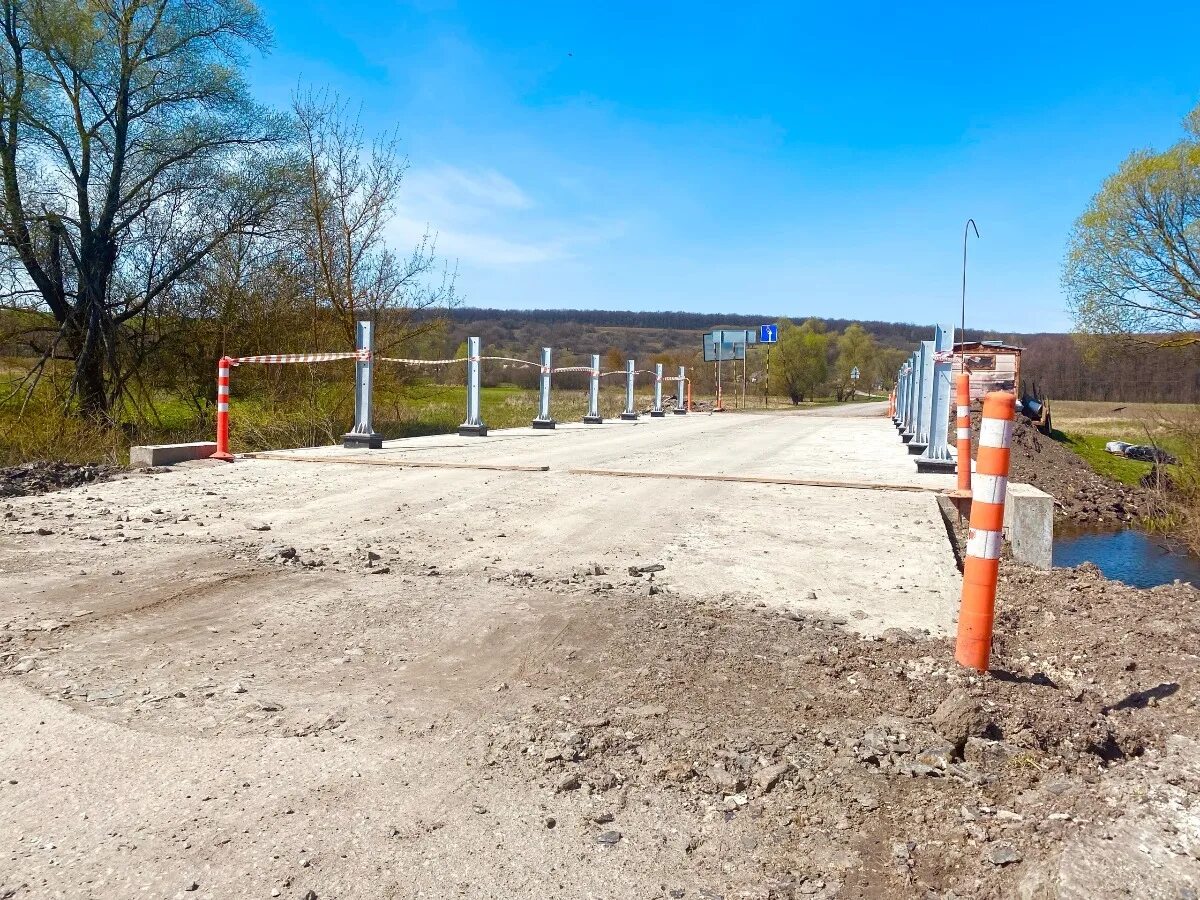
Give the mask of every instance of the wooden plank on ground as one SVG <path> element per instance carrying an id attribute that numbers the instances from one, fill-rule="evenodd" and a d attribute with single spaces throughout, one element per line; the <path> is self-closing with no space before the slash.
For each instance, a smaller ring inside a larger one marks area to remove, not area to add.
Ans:
<path id="1" fill-rule="evenodd" d="M 525 472 L 546 472 L 551 468 L 547 465 L 538 466 L 476 463 L 455 463 L 451 462 L 355 458 L 348 458 L 325 456 L 307 456 L 273 453 L 242 453 L 238 459 L 260 459 L 292 462 L 376 466 L 403 468 L 425 468 Z"/>
<path id="2" fill-rule="evenodd" d="M 945 489 L 929 486 L 870 483 L 752 475 L 743 476 L 731 475 L 609 470 L 600 469 L 567 469 L 568 474 L 576 475 L 690 480 L 817 487 L 863 490 L 919 492 L 941 494 Z"/>

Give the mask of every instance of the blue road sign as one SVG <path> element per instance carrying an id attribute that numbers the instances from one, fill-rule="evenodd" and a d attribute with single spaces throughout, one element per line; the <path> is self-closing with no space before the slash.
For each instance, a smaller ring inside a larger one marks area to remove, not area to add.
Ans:
<path id="1" fill-rule="evenodd" d="M 778 342 L 778 326 L 775 324 L 765 324 L 760 326 L 759 333 L 759 341 L 762 343 L 774 343 Z"/>

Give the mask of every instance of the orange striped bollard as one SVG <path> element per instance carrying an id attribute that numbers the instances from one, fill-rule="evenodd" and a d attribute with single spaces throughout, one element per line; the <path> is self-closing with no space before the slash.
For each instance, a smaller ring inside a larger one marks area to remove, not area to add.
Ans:
<path id="1" fill-rule="evenodd" d="M 970 373 L 962 372 L 956 378 L 957 432 L 957 484 L 960 491 L 969 494 L 971 490 L 970 385 Z"/>
<path id="2" fill-rule="evenodd" d="M 212 458 L 231 462 L 234 458 L 229 451 L 229 378 L 231 362 L 230 357 L 222 357 L 219 362 L 218 370 L 216 435 L 217 449 Z"/>
<path id="3" fill-rule="evenodd" d="M 955 657 L 958 663 L 987 672 L 990 656 L 1000 555 L 1003 542 L 1003 517 L 1010 462 L 1010 446 L 1015 408 L 1015 395 L 1007 392 L 991 392 L 985 396 L 973 484 L 973 496 L 964 568 Z"/>

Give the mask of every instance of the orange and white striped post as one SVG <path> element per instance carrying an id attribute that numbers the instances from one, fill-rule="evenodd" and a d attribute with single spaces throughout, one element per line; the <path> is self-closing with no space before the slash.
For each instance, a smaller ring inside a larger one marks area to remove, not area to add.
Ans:
<path id="1" fill-rule="evenodd" d="M 234 458 L 229 451 L 229 380 L 231 361 L 230 357 L 221 357 L 218 366 L 216 437 L 217 449 L 211 458 L 232 462 Z"/>
<path id="2" fill-rule="evenodd" d="M 961 664 L 984 672 L 988 669 L 992 636 L 1000 554 L 1003 542 L 1003 517 L 1010 463 L 1010 447 L 1015 409 L 1015 395 L 1007 392 L 991 392 L 985 396 L 973 485 L 973 495 L 964 569 L 955 658 Z"/>
<path id="3" fill-rule="evenodd" d="M 956 378 L 957 432 L 957 484 L 959 491 L 969 495 L 971 487 L 970 388 L 970 374 L 963 370 Z"/>

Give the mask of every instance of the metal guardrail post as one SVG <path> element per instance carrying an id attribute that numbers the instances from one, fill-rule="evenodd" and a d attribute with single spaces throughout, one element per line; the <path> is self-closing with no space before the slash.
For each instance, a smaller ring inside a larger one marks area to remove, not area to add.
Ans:
<path id="1" fill-rule="evenodd" d="M 635 408 L 635 381 L 636 361 L 631 359 L 626 362 L 626 402 L 625 409 L 621 414 L 620 419 L 628 421 L 638 420 L 639 416 Z"/>
<path id="2" fill-rule="evenodd" d="M 918 353 L 918 364 L 914 374 L 917 379 L 917 400 L 915 410 L 914 436 L 908 443 L 908 451 L 910 455 L 918 455 L 925 450 L 929 442 L 929 435 L 932 415 L 933 385 L 933 365 L 934 345 L 932 341 L 921 341 Z"/>
<path id="3" fill-rule="evenodd" d="M 686 367 L 680 366 L 677 378 L 676 405 L 672 412 L 677 415 L 682 415 L 687 413 L 685 397 L 686 373 Z"/>
<path id="4" fill-rule="evenodd" d="M 906 385 L 906 399 L 904 420 L 901 438 L 906 443 L 912 440 L 915 430 L 915 398 L 918 379 L 917 374 L 917 354 L 913 353 L 906 364 L 907 368 Z"/>
<path id="5" fill-rule="evenodd" d="M 556 422 L 551 415 L 552 348 L 544 347 L 541 350 L 540 365 L 541 369 L 539 399 L 539 411 L 537 417 L 533 419 L 531 426 L 536 429 L 555 429 Z"/>
<path id="6" fill-rule="evenodd" d="M 591 359 L 591 370 L 589 384 L 588 411 L 582 422 L 589 424 L 599 424 L 604 423 L 599 411 L 600 358 L 599 354 L 592 354 Z"/>
<path id="7" fill-rule="evenodd" d="M 662 363 L 655 364 L 654 377 L 654 397 L 652 409 L 650 413 L 651 417 L 665 417 L 665 412 L 662 406 L 662 397 L 663 365 Z"/>
<path id="8" fill-rule="evenodd" d="M 458 433 L 463 436 L 483 436 L 487 434 L 487 428 L 481 418 L 481 343 L 479 337 L 467 337 L 467 402 L 466 419 L 458 429 Z"/>
<path id="9" fill-rule="evenodd" d="M 948 331 L 935 325 L 934 351 L 932 355 L 931 416 L 928 428 L 928 445 L 916 462 L 918 473 L 954 473 L 955 463 L 949 448 L 948 434 L 950 418 L 950 399 L 953 388 L 952 381 L 953 357 L 952 329 Z"/>
<path id="10" fill-rule="evenodd" d="M 343 436 L 343 447 L 348 448 L 357 448 L 378 449 L 382 448 L 382 436 L 374 431 L 372 423 L 373 402 L 372 393 L 374 360 L 373 351 L 373 323 L 368 320 L 361 320 L 356 323 L 356 348 L 361 354 L 356 363 L 355 412 L 353 428 Z"/>
<path id="11" fill-rule="evenodd" d="M 903 365 L 897 370 L 896 381 L 896 403 L 893 418 L 893 422 L 898 430 L 903 430 L 902 425 L 904 413 L 905 395 L 905 368 Z"/>

